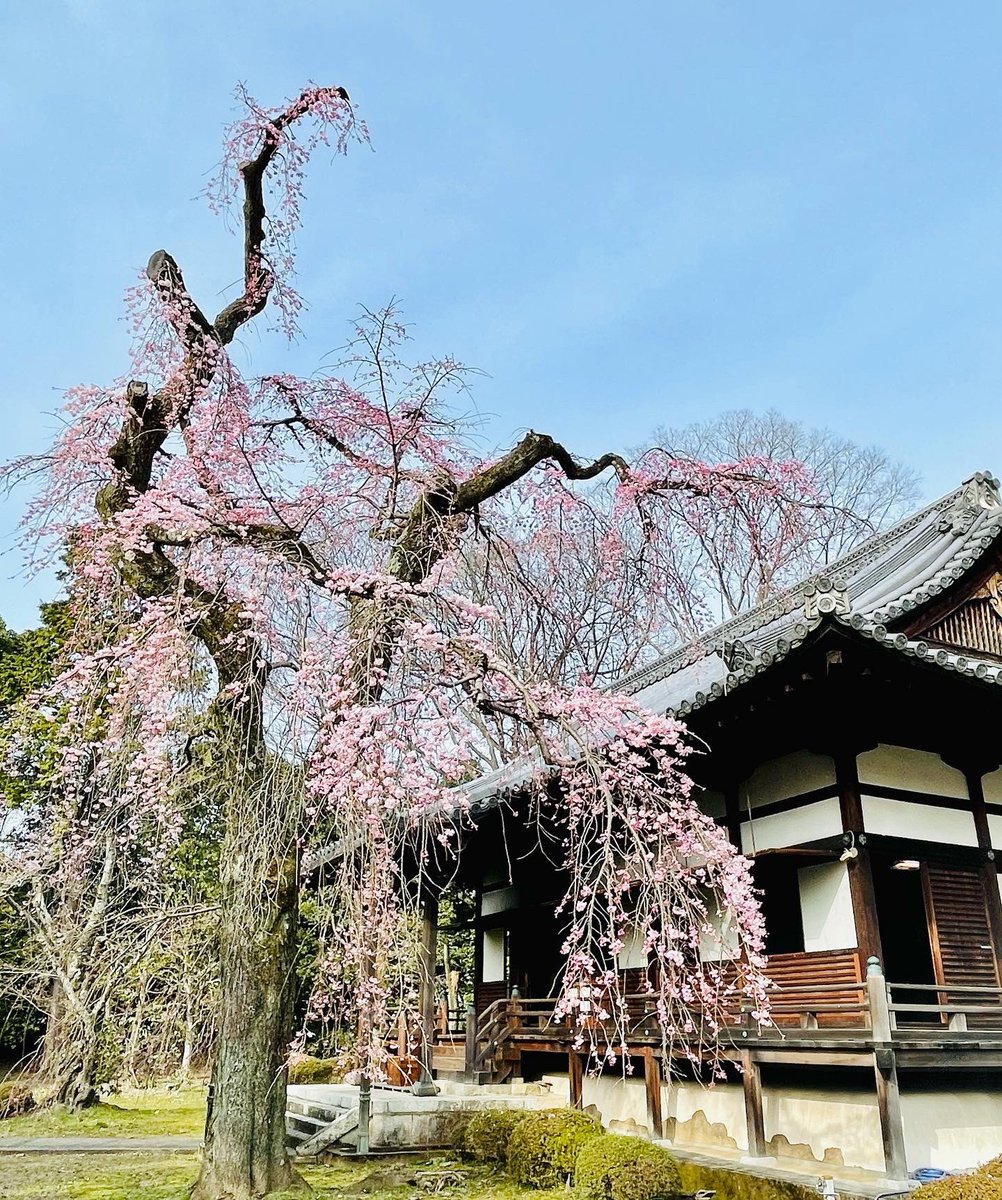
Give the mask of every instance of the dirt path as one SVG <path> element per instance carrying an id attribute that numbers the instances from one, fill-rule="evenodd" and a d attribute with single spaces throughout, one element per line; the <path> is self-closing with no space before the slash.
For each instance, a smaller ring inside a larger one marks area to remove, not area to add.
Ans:
<path id="1" fill-rule="evenodd" d="M 201 1137 L 175 1136 L 153 1137 L 6 1137 L 0 1138 L 0 1155 L 20 1154 L 71 1153 L 115 1153 L 144 1151 L 167 1152 L 190 1152 L 200 1149 L 202 1144 Z"/>

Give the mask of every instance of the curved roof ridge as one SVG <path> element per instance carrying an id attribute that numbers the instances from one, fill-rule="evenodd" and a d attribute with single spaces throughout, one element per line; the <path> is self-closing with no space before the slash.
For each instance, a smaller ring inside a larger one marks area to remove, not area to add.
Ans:
<path id="1" fill-rule="evenodd" d="M 818 569 L 803 579 L 786 588 L 756 607 L 732 617 L 678 646 L 651 664 L 628 673 L 614 683 L 613 688 L 633 692 L 660 681 L 682 668 L 710 654 L 725 640 L 740 640 L 739 634 L 749 635 L 802 606 L 804 590 L 809 586 L 829 577 L 842 575 L 876 563 L 887 550 L 930 516 L 957 502 L 963 496 L 966 482 L 903 519 L 889 529 L 876 532 L 838 559 Z"/>

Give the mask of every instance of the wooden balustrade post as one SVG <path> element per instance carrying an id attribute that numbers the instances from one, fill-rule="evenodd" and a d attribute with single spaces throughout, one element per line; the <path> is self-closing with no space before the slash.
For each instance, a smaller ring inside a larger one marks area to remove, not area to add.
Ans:
<path id="1" fill-rule="evenodd" d="M 872 1036 L 876 1043 L 890 1043 L 892 1039 L 893 1021 L 889 1006 L 889 1000 L 887 982 L 883 974 L 880 962 L 874 955 L 867 960 L 866 976 Z"/>

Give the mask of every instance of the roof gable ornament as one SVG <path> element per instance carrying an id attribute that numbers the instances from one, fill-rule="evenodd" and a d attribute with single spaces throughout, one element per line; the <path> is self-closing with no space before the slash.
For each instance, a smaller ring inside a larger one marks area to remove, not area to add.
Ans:
<path id="1" fill-rule="evenodd" d="M 976 518 L 983 512 L 996 512 L 1002 509 L 999 480 L 988 472 L 979 472 L 963 483 L 952 506 L 945 515 L 940 527 L 943 530 L 949 529 L 954 535 L 964 534 L 970 528 Z"/>
<path id="2" fill-rule="evenodd" d="M 753 657 L 752 650 L 743 642 L 739 640 L 724 641 L 717 651 L 730 672 L 739 674 L 751 664 Z"/>
<path id="3" fill-rule="evenodd" d="M 845 580 L 821 576 L 804 587 L 804 614 L 806 619 L 815 620 L 824 615 L 848 615 L 852 609 Z"/>

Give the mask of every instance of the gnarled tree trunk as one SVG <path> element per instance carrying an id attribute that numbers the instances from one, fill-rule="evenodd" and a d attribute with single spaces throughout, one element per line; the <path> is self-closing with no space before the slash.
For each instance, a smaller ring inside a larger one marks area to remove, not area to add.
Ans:
<path id="1" fill-rule="evenodd" d="M 244 905 L 231 894 L 245 882 L 232 878 L 223 881 L 230 894 L 221 912 L 221 1002 L 216 1056 L 213 1069 L 214 1103 L 207 1125 L 203 1167 L 192 1197 L 196 1200 L 251 1200 L 271 1192 L 294 1187 L 299 1182 L 287 1155 L 285 1140 L 286 1054 L 291 1036 L 298 897 L 294 863 L 275 863 L 275 885 L 257 913 L 256 929 L 249 930 L 239 915 Z"/>

